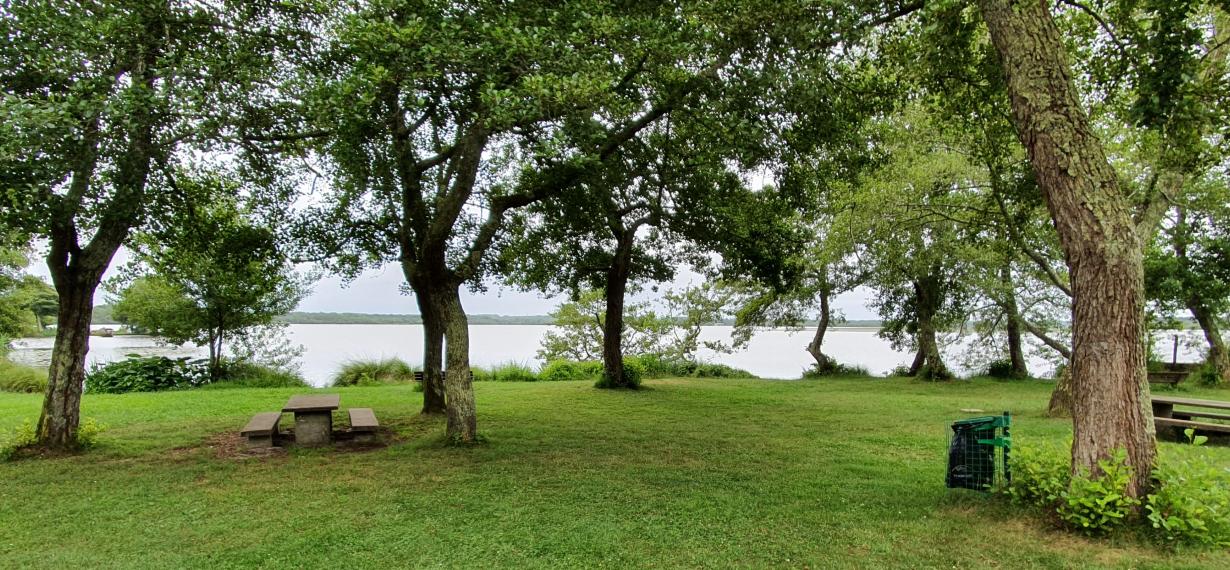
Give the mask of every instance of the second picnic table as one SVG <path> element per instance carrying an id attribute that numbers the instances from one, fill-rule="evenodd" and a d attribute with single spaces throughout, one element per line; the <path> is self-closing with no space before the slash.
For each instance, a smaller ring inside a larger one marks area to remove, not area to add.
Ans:
<path id="1" fill-rule="evenodd" d="M 1162 396 L 1153 396 L 1152 400 L 1155 428 L 1173 428 L 1178 431 L 1188 428 L 1193 428 L 1198 431 L 1230 433 L 1230 425 L 1197 420 L 1197 418 L 1204 418 L 1214 420 L 1230 420 L 1230 415 L 1221 412 L 1230 409 L 1230 402 L 1225 401 L 1183 398 Z M 1184 406 L 1188 409 L 1175 410 L 1176 405 Z"/>
<path id="2" fill-rule="evenodd" d="M 324 395 L 296 395 L 291 397 L 283 408 L 282 412 L 293 413 L 295 418 L 295 443 L 302 445 L 326 445 L 332 441 L 332 412 L 340 407 L 340 396 L 336 394 L 326 394 Z"/>

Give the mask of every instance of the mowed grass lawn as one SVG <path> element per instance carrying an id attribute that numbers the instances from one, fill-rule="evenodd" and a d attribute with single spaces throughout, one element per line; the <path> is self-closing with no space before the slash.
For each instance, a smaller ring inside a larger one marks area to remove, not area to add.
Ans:
<path id="1" fill-rule="evenodd" d="M 1130 537 L 1088 541 L 1059 531 L 981 494 L 943 489 L 946 426 L 967 408 L 1014 412 L 1016 442 L 1067 439 L 1070 423 L 1041 416 L 1050 384 L 983 380 L 935 384 L 903 379 L 798 381 L 652 380 L 645 391 L 598 391 L 586 383 L 483 383 L 476 386 L 484 445 L 466 450 L 441 446 L 442 422 L 417 417 L 421 396 L 404 386 L 336 389 L 344 407 L 370 407 L 400 435 L 394 446 L 367 452 L 304 450 L 264 457 L 235 456 L 208 445 L 239 429 L 252 413 L 277 409 L 294 390 L 224 390 L 84 397 L 84 415 L 108 425 L 97 448 L 85 455 L 54 459 L 25 459 L 0 465 L 0 566 L 113 568 L 598 567 L 1022 568 L 1027 567 L 1230 568 L 1227 552 L 1165 552 Z M 0 394 L 0 428 L 7 430 L 37 414 L 40 396 Z M 1194 450 L 1230 467 L 1230 447 Z M 1226 392 L 1187 390 L 1186 395 L 1227 399 Z"/>

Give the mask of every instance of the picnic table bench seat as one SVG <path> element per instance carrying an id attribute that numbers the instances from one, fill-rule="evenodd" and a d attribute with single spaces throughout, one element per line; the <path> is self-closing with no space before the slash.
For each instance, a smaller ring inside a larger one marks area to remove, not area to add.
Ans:
<path id="1" fill-rule="evenodd" d="M 1149 371 L 1147 374 L 1148 382 L 1152 384 L 1160 384 L 1176 386 L 1190 375 L 1190 371 L 1176 370 L 1165 370 L 1161 371 Z"/>
<path id="2" fill-rule="evenodd" d="M 351 431 L 355 435 L 355 439 L 359 441 L 369 441 L 374 438 L 375 433 L 379 426 L 378 422 L 373 411 L 369 408 L 351 408 L 348 410 L 350 419 Z"/>
<path id="3" fill-rule="evenodd" d="M 1152 400 L 1155 428 L 1160 434 L 1165 430 L 1173 433 L 1176 438 L 1182 440 L 1185 429 L 1193 429 L 1199 433 L 1209 433 L 1221 435 L 1230 434 L 1230 424 L 1218 423 L 1211 421 L 1198 421 L 1194 418 L 1201 418 L 1211 420 L 1230 420 L 1230 415 L 1223 410 L 1230 410 L 1230 402 L 1165 396 L 1154 396 Z M 1183 405 L 1182 409 L 1175 408 Z"/>
<path id="4" fill-rule="evenodd" d="M 1194 429 L 1198 432 L 1213 432 L 1230 434 L 1230 425 L 1205 422 L 1174 418 L 1160 418 L 1155 418 L 1155 427 L 1160 428 L 1164 427 L 1175 428 L 1179 430 L 1190 428 Z"/>
<path id="5" fill-rule="evenodd" d="M 268 448 L 274 446 L 281 414 L 280 412 L 263 412 L 255 415 L 241 431 L 241 435 L 247 438 L 247 445 L 251 448 Z"/>

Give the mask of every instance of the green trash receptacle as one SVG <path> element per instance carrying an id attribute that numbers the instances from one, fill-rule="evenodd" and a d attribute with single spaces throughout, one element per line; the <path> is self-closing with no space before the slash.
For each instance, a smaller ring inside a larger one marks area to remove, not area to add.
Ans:
<path id="1" fill-rule="evenodd" d="M 962 488 L 984 491 L 992 489 L 998 481 L 1010 481 L 1011 475 L 1008 464 L 1011 443 L 1010 436 L 1010 415 L 1008 411 L 999 416 L 988 416 L 966 419 L 952 423 L 949 438 L 946 483 L 947 488 Z"/>

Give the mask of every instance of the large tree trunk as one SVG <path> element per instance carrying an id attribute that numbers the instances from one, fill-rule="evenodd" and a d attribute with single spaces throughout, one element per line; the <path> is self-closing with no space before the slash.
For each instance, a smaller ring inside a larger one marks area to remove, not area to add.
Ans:
<path id="1" fill-rule="evenodd" d="M 444 320 L 444 332 L 446 344 L 446 367 L 444 378 L 447 422 L 446 435 L 450 442 L 460 444 L 469 444 L 478 442 L 476 406 L 468 355 L 469 342 L 468 329 L 468 321 L 455 284 L 449 291 L 443 291 L 439 293 Z"/>
<path id="2" fill-rule="evenodd" d="M 628 382 L 625 376 L 623 363 L 622 342 L 624 306 L 627 284 L 630 275 L 632 250 L 634 235 L 628 231 L 623 231 L 618 234 L 616 252 L 608 269 L 604 293 L 606 305 L 603 327 L 603 381 L 597 385 L 603 388 L 637 388 L 635 384 Z"/>
<path id="3" fill-rule="evenodd" d="M 48 383 L 41 413 L 36 430 L 38 443 L 46 448 L 70 450 L 77 446 L 77 430 L 80 423 L 80 400 L 82 395 L 93 305 L 93 296 L 99 282 L 101 272 L 80 272 L 75 268 L 51 267 L 59 299 L 59 313 L 57 317 L 57 328 L 48 375 Z"/>
<path id="4" fill-rule="evenodd" d="M 935 318 L 939 309 L 941 293 L 938 284 L 931 275 L 926 278 L 915 281 L 914 286 L 916 295 L 915 299 L 917 312 L 917 328 L 916 341 L 921 361 L 916 358 L 915 365 L 911 371 L 913 375 L 933 380 L 947 380 L 953 377 L 943 362 L 938 344 Z"/>
<path id="5" fill-rule="evenodd" d="M 1003 63 L 1016 129 L 1030 159 L 1066 255 L 1073 289 L 1073 350 L 1072 373 L 1074 432 L 1072 470 L 1086 468 L 1098 473 L 1097 462 L 1121 447 L 1126 450 L 1127 464 L 1135 470 L 1128 494 L 1141 497 L 1147 490 L 1156 455 L 1156 449 L 1145 369 L 1143 313 L 1144 298 L 1142 252 L 1129 202 L 1120 190 L 1117 176 L 1092 130 L 1072 81 L 1063 42 L 1049 10 L 1049 2 L 1041 0 L 980 0 L 979 4 Z"/>
<path id="6" fill-rule="evenodd" d="M 1007 318 L 1007 341 L 1011 366 L 1011 377 L 1016 378 L 1027 378 L 1029 374 L 1024 352 L 1019 311 L 1012 278 L 1010 266 L 1004 266 L 1001 275 L 1001 280 L 1005 289 L 1004 308 Z"/>
<path id="7" fill-rule="evenodd" d="M 812 356 L 816 363 L 816 370 L 822 373 L 830 371 L 834 368 L 835 362 L 823 353 L 822 346 L 826 333 L 831 321 L 831 313 L 830 302 L 831 290 L 825 288 L 820 291 L 820 314 L 816 330 L 812 340 L 807 347 L 807 352 Z"/>
<path id="8" fill-rule="evenodd" d="M 426 280 L 416 279 L 409 281 L 415 284 L 415 296 L 420 312 L 424 334 L 423 342 L 424 352 L 422 367 L 423 375 L 423 406 L 420 413 L 427 415 L 442 414 L 447 413 L 443 370 L 445 323 L 443 315 L 446 309 L 436 295 L 432 294 Z"/>
<path id="9" fill-rule="evenodd" d="M 1230 381 L 1230 359 L 1225 342 L 1221 335 L 1217 321 L 1216 316 L 1212 314 L 1200 299 L 1192 298 L 1188 304 L 1189 310 L 1200 326 L 1209 345 L 1208 364 L 1212 366 L 1218 375 L 1219 383 L 1224 383 Z"/>

